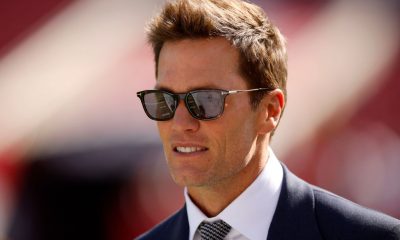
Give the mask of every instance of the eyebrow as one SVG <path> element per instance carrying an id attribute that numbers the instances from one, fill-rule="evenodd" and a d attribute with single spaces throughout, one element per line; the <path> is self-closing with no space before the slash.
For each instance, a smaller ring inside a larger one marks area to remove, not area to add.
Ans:
<path id="1" fill-rule="evenodd" d="M 185 92 L 188 92 L 196 90 L 211 90 L 218 89 L 225 90 L 222 88 L 217 87 L 214 85 L 204 85 L 206 86 L 202 86 L 191 88 L 190 87 L 188 91 Z M 172 88 L 161 86 L 155 85 L 154 89 L 159 90 L 161 90 L 170 92 L 174 93 L 176 92 L 171 89 Z"/>
<path id="2" fill-rule="evenodd" d="M 168 91 L 169 92 L 173 92 L 172 89 L 171 89 L 167 87 L 162 87 L 161 85 L 161 87 L 156 85 L 155 84 L 154 89 L 159 90 Z"/>

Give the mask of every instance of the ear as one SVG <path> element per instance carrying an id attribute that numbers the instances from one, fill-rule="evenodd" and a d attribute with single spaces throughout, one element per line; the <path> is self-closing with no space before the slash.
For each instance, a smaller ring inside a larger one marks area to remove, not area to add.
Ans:
<path id="1" fill-rule="evenodd" d="M 271 133 L 277 126 L 279 122 L 282 112 L 284 108 L 285 102 L 283 91 L 279 89 L 275 89 L 267 94 L 260 103 L 259 110 L 260 110 L 259 121 L 260 126 L 259 127 L 259 134 L 264 134 Z"/>

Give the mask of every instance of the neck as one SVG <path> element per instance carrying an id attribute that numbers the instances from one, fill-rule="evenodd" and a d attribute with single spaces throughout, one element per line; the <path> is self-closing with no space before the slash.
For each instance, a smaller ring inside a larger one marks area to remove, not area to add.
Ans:
<path id="1" fill-rule="evenodd" d="M 268 152 L 266 148 L 255 155 L 236 177 L 221 181 L 216 184 L 212 184 L 204 186 L 194 186 L 188 187 L 188 193 L 191 199 L 202 212 L 208 217 L 212 217 L 216 216 L 221 212 L 244 191 L 251 185 L 261 172 L 265 166 L 268 158 Z"/>

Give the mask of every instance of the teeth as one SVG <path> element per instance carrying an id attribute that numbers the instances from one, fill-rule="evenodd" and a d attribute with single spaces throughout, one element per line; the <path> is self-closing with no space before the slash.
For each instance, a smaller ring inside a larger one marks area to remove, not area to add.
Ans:
<path id="1" fill-rule="evenodd" d="M 201 151 L 205 150 L 204 148 L 198 147 L 178 147 L 175 149 L 179 152 L 185 153 L 189 153 Z"/>

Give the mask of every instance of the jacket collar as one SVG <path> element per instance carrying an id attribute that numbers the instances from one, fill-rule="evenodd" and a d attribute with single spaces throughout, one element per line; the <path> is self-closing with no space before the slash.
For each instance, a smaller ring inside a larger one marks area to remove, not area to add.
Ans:
<path id="1" fill-rule="evenodd" d="M 189 226 L 187 213 L 186 204 L 175 214 L 174 218 L 173 216 L 174 221 L 170 222 L 168 227 L 170 234 L 167 239 L 186 240 L 187 240 L 189 236 Z"/>
<path id="2" fill-rule="evenodd" d="M 281 191 L 277 207 L 274 214 L 269 231 L 267 240 L 279 240 L 306 239 L 308 240 L 321 239 L 315 215 L 315 204 L 313 192 L 311 186 L 291 173 L 283 163 L 282 165 L 284 173 Z"/>

